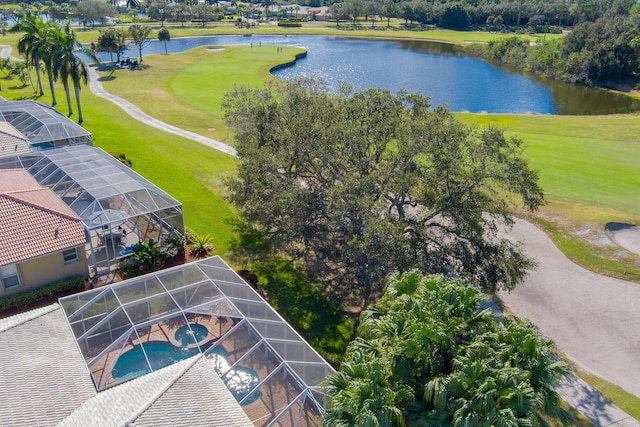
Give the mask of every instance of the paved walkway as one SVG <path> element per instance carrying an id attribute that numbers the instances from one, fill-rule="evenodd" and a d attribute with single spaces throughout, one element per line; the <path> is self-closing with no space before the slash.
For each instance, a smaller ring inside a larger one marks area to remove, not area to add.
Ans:
<path id="1" fill-rule="evenodd" d="M 553 340 L 559 349 L 583 371 L 600 376 L 640 397 L 640 292 L 640 285 L 600 275 L 579 267 L 568 259 L 543 232 L 532 224 L 522 220 L 517 220 L 514 229 L 509 233 L 509 237 L 523 244 L 526 252 L 539 262 L 538 268 L 529 275 L 524 283 L 509 294 L 502 292 L 500 296 L 508 308 L 517 316 L 530 319 L 544 335 Z M 617 408 L 584 383 L 576 380 L 562 385 L 559 391 L 563 398 L 599 426 L 640 426 L 639 422 Z"/>
<path id="2" fill-rule="evenodd" d="M 540 267 L 528 277 L 525 283 L 510 294 L 500 294 L 506 304 L 517 316 L 529 318 L 539 327 L 543 334 L 555 341 L 559 349 L 586 371 L 599 375 L 635 394 L 640 396 L 640 343 L 638 336 L 640 329 L 640 318 L 637 314 L 640 306 L 640 285 L 609 278 L 585 270 L 575 265 L 562 254 L 545 234 L 529 223 L 519 219 L 510 237 L 523 243 L 527 252 L 538 260 Z M 558 390 L 563 398 L 599 426 L 640 427 L 640 423 L 606 400 L 599 394 L 579 379 L 573 378 L 565 381 Z M 158 120 L 142 112 L 138 107 L 123 99 L 105 92 L 95 70 L 90 67 L 89 74 L 90 88 L 93 93 L 114 103 L 137 120 L 162 130 L 191 139 L 231 155 L 237 155 L 234 148 L 218 141 L 176 127 Z"/>
<path id="3" fill-rule="evenodd" d="M 122 98 L 106 92 L 103 87 L 98 74 L 94 67 L 88 67 L 88 77 L 90 90 L 96 95 L 110 101 L 122 109 L 133 118 L 143 123 L 158 129 L 187 138 L 228 154 L 236 157 L 236 152 L 235 148 L 216 140 L 182 129 L 159 120 L 145 113 L 132 103 Z"/>

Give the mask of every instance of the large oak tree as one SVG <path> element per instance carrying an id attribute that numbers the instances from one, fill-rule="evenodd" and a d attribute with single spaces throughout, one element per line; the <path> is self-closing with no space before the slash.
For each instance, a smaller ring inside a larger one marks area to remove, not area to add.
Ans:
<path id="1" fill-rule="evenodd" d="M 261 234 L 273 249 L 299 263 L 312 278 L 325 285 L 324 290 L 346 303 L 365 307 L 381 290 L 385 276 L 392 271 L 418 268 L 427 272 L 454 273 L 470 280 L 489 292 L 498 288 L 511 289 L 522 280 L 533 262 L 525 257 L 518 245 L 498 237 L 499 224 L 511 224 L 511 210 L 517 202 L 533 211 L 543 202 L 543 194 L 537 183 L 537 175 L 522 156 L 523 144 L 519 139 L 505 137 L 502 131 L 491 127 L 480 128 L 461 124 L 444 107 L 430 108 L 429 99 L 421 95 L 373 89 L 352 94 L 345 90 L 333 95 L 318 81 L 304 80 L 288 84 L 276 84 L 261 88 L 237 87 L 226 95 L 223 103 L 228 123 L 235 133 L 238 156 L 241 160 L 237 177 L 230 185 L 231 197 L 249 228 Z"/>

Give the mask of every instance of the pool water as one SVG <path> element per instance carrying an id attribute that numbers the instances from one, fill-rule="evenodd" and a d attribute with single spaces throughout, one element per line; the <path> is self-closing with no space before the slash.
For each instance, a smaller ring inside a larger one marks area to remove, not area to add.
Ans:
<path id="1" fill-rule="evenodd" d="M 183 343 L 188 342 L 193 343 L 191 337 L 195 338 L 195 342 L 199 343 L 208 337 L 209 332 L 206 326 L 199 324 L 190 324 L 182 327 L 178 329 L 175 333 L 175 338 L 178 342 Z"/>
<path id="2" fill-rule="evenodd" d="M 144 348 L 152 370 L 157 370 L 193 356 L 199 353 L 198 347 L 185 351 L 179 349 L 175 347 L 170 343 L 160 341 L 156 342 L 152 341 L 144 344 Z M 144 375 L 150 372 L 141 346 L 137 346 L 132 349 L 122 354 L 118 359 L 111 373 L 113 378 L 118 381 L 134 378 Z"/>
<path id="3" fill-rule="evenodd" d="M 222 351 L 217 351 L 219 348 L 215 348 L 207 357 L 210 363 L 221 377 L 226 386 L 238 402 L 240 402 L 251 393 L 247 399 L 242 402 L 242 406 L 248 405 L 261 397 L 261 392 L 257 390 L 252 393 L 251 392 L 257 387 L 260 382 L 260 378 L 254 370 L 245 367 L 239 366 L 234 369 L 230 369 L 231 365 L 226 358 L 226 352 L 220 348 Z M 226 372 L 223 376 L 221 375 Z"/>
<path id="4" fill-rule="evenodd" d="M 111 372 L 113 379 L 118 382 L 133 379 L 191 357 L 211 347 L 211 343 L 206 344 L 189 349 L 176 347 L 169 342 L 157 341 L 151 341 L 144 344 L 144 350 L 151 366 L 150 370 L 141 346 L 137 346 L 130 350 L 120 355 Z M 244 398 L 243 406 L 251 403 L 260 398 L 262 394 L 256 388 L 260 381 L 258 374 L 252 369 L 240 366 L 232 369 L 227 357 L 226 351 L 219 345 L 208 354 L 207 358 L 236 400 L 240 403 Z M 198 342 L 208 335 L 208 329 L 203 326 L 205 332 L 200 328 L 194 328 L 193 333 Z M 176 339 L 181 342 L 179 338 L 186 338 L 188 342 L 193 343 L 193 339 L 189 339 L 186 326 L 176 331 Z"/>

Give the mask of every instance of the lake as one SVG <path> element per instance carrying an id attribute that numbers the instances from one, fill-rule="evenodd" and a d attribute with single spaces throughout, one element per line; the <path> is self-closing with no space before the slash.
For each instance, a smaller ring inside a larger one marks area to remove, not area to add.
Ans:
<path id="1" fill-rule="evenodd" d="M 357 90 L 373 87 L 385 88 L 395 92 L 401 89 L 430 96 L 433 105 L 445 104 L 452 111 L 525 114 L 589 115 L 626 113 L 640 110 L 640 101 L 624 95 L 597 89 L 574 86 L 495 66 L 476 58 L 464 56 L 461 48 L 450 44 L 423 41 L 391 40 L 373 40 L 317 36 L 224 36 L 177 38 L 167 43 L 167 52 L 174 53 L 205 45 L 247 45 L 258 49 L 264 45 L 298 46 L 308 50 L 308 57 L 298 60 L 294 66 L 277 70 L 272 73 L 278 78 L 288 80 L 303 76 L 314 76 L 324 79 L 331 88 L 337 88 L 342 81 Z M 143 55 L 164 53 L 164 45 L 155 39 L 143 51 Z M 137 57 L 137 47 L 126 50 L 124 56 Z M 109 55 L 102 53 L 101 60 L 108 61 Z"/>

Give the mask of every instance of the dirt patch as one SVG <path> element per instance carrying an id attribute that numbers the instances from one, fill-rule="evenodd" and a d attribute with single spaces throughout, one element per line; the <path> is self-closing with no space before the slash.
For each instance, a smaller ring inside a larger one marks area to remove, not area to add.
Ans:
<path id="1" fill-rule="evenodd" d="M 603 249 L 611 249 L 617 246 L 610 234 L 603 230 L 600 224 L 586 224 L 578 226 L 565 217 L 556 214 L 546 213 L 538 213 L 537 215 L 547 221 L 555 223 L 561 231 L 564 238 L 580 240 L 590 245 Z"/>

